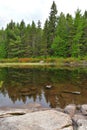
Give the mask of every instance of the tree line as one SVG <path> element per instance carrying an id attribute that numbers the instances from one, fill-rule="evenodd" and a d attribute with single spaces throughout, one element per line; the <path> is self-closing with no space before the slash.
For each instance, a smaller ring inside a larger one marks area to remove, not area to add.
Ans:
<path id="1" fill-rule="evenodd" d="M 55 2 L 53 1 L 49 15 L 48 20 L 47 18 L 42 29 L 40 20 L 38 20 L 37 26 L 33 20 L 31 24 L 26 25 L 23 19 L 20 23 L 15 23 L 12 19 L 11 21 L 4 30 L 3 27 L 0 31 L 0 58 L 13 58 L 17 57 L 18 58 L 23 57 L 21 58 L 28 57 L 47 57 L 51 56 L 58 57 L 82 57 L 87 55 L 87 11 L 86 11 L 82 14 L 81 15 L 81 10 L 77 9 L 75 13 L 75 17 L 72 17 L 72 15 L 68 13 L 66 16 L 62 11 L 59 16 L 58 14 L 57 7 Z"/>

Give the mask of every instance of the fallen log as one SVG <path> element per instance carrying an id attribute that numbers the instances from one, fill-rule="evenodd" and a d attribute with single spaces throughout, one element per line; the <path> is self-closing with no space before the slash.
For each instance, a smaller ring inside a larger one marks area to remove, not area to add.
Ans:
<path id="1" fill-rule="evenodd" d="M 82 93 L 78 91 L 62 91 L 63 93 L 67 93 L 80 95 Z"/>

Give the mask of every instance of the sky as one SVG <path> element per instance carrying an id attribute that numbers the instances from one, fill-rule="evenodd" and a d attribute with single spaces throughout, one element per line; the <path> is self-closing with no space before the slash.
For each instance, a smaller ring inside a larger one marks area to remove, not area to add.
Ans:
<path id="1" fill-rule="evenodd" d="M 43 27 L 45 21 L 49 16 L 51 6 L 53 2 L 53 0 L 0 0 L 0 28 L 2 27 L 6 27 L 7 24 L 12 20 L 16 22 L 17 24 L 17 22 L 21 22 L 21 20 L 24 20 L 26 24 L 30 23 L 30 25 L 33 19 L 37 25 L 38 20 L 40 20 L 42 24 Z M 70 13 L 74 17 L 75 12 L 77 9 L 77 8 L 81 9 L 82 13 L 86 10 L 87 10 L 87 0 L 54 0 L 57 6 L 58 13 L 59 15 L 61 11 L 62 12 L 65 14 Z"/>

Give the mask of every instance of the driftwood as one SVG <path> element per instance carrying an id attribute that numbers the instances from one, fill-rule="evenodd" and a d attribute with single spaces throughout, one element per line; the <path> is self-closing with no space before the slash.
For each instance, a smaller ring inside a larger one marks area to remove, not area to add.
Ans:
<path id="1" fill-rule="evenodd" d="M 45 88 L 47 89 L 51 89 L 52 87 L 52 85 L 46 85 Z"/>
<path id="2" fill-rule="evenodd" d="M 62 91 L 63 93 L 67 93 L 80 95 L 82 93 L 78 91 Z"/>

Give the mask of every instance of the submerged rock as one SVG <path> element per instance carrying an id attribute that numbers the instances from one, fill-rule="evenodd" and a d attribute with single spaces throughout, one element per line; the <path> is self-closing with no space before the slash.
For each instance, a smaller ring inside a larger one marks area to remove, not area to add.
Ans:
<path id="1" fill-rule="evenodd" d="M 0 130 L 73 130 L 72 123 L 70 116 L 61 112 L 59 112 L 55 110 L 44 110 L 46 111 L 41 111 L 30 113 L 25 114 L 18 116 L 9 117 L 3 118 L 0 119 Z"/>

